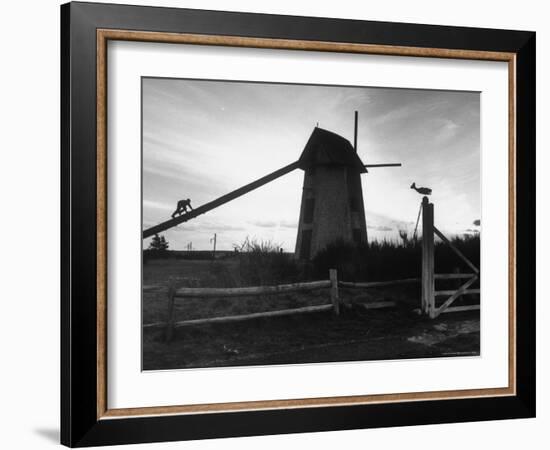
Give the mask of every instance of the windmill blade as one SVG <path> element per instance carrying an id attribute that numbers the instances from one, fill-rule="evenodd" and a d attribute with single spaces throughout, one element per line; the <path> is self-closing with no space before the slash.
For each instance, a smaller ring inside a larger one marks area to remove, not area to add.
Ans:
<path id="1" fill-rule="evenodd" d="M 383 164 L 365 164 L 364 166 L 365 168 L 382 167 L 400 167 L 403 165 L 400 163 L 387 163 Z"/>
<path id="2" fill-rule="evenodd" d="M 189 212 L 180 216 L 166 221 L 162 223 L 149 228 L 143 231 L 143 239 L 147 238 L 173 227 L 179 224 L 190 220 L 237 198 L 274 180 L 298 168 L 299 164 L 297 161 L 282 168 L 244 186 L 196 208 Z"/>

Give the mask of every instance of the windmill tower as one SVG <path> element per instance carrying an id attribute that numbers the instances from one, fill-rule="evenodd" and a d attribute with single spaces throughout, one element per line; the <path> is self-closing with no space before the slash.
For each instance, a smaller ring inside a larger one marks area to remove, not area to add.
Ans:
<path id="1" fill-rule="evenodd" d="M 331 243 L 338 241 L 359 243 L 367 241 L 367 230 L 361 180 L 361 175 L 367 172 L 367 167 L 401 166 L 398 164 L 386 164 L 364 165 L 357 153 L 357 131 L 358 115 L 355 111 L 354 146 L 341 136 L 327 130 L 316 127 L 313 131 L 298 161 L 298 167 L 304 170 L 304 179 L 295 254 L 297 258 L 307 260 Z"/>

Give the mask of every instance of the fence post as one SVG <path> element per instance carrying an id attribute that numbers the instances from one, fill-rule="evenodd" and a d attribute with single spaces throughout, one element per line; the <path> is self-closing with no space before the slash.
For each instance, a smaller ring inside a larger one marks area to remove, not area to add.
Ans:
<path id="1" fill-rule="evenodd" d="M 335 315 L 339 315 L 339 295 L 338 286 L 337 269 L 329 269 L 329 276 L 331 284 L 331 301 L 333 305 L 333 310 Z"/>
<path id="2" fill-rule="evenodd" d="M 174 327 L 174 316 L 175 296 L 176 290 L 173 286 L 169 286 L 168 293 L 168 304 L 166 324 L 166 330 L 165 341 L 169 343 L 172 339 Z"/>
<path id="3" fill-rule="evenodd" d="M 429 202 L 428 197 L 424 197 L 422 201 L 422 290 L 421 296 L 422 308 L 422 312 L 430 315 L 433 319 L 435 311 L 434 282 L 434 214 L 433 204 Z"/>

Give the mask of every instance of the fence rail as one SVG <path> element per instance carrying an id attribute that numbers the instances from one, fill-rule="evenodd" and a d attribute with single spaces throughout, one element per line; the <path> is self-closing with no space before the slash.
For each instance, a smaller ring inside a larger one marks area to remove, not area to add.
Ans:
<path id="1" fill-rule="evenodd" d="M 271 294 L 282 294 L 303 291 L 311 291 L 331 287 L 331 280 L 322 280 L 320 281 L 268 286 L 233 288 L 180 288 L 175 291 L 174 296 L 179 298 L 180 297 L 241 297 L 262 295 Z"/>
<path id="2" fill-rule="evenodd" d="M 452 307 L 448 307 L 444 310 L 441 311 L 441 313 L 461 312 L 475 310 L 480 310 L 480 306 L 479 304 L 476 304 L 472 305 L 458 306 Z"/>
<path id="3" fill-rule="evenodd" d="M 318 312 L 328 311 L 334 308 L 332 304 L 324 304 L 322 305 L 318 305 L 280 310 L 269 311 L 237 315 L 216 317 L 193 319 L 181 321 L 175 321 L 173 324 L 174 328 L 212 323 L 218 323 L 242 321 L 259 318 L 268 317 L 274 317 L 298 314 Z M 166 322 L 151 322 L 143 325 L 143 328 L 166 328 L 167 324 Z M 371 307 L 382 307 L 375 302 L 374 302 Z M 386 304 L 392 303 L 394 302 L 378 302 L 381 303 L 385 303 L 383 306 L 390 306 Z M 367 305 L 365 307 L 369 309 Z"/>
<path id="4" fill-rule="evenodd" d="M 262 312 L 237 315 L 217 317 L 194 319 L 179 321 L 173 323 L 174 328 L 196 325 L 216 323 L 224 323 L 249 320 L 252 319 L 270 317 L 275 317 L 298 314 L 319 312 L 326 311 L 330 311 L 334 307 L 330 304 L 322 304 L 324 305 L 319 305 L 287 309 Z M 166 326 L 166 323 L 155 323 L 148 326 Z"/>
<path id="5" fill-rule="evenodd" d="M 357 288 L 361 289 L 368 288 L 383 287 L 395 285 L 416 283 L 422 280 L 419 278 L 412 278 L 408 279 L 396 280 L 373 282 L 342 282 L 344 281 L 339 282 L 339 286 L 343 288 Z"/>
<path id="6" fill-rule="evenodd" d="M 452 290 L 442 290 L 434 291 L 434 295 L 437 296 L 445 296 L 452 295 L 456 292 L 456 288 Z M 461 295 L 474 294 L 480 294 L 480 289 L 466 289 L 461 292 Z"/>
<path id="7" fill-rule="evenodd" d="M 447 274 L 434 274 L 434 278 L 437 279 L 467 279 L 471 278 L 476 275 L 475 274 L 463 273 L 451 273 Z"/>

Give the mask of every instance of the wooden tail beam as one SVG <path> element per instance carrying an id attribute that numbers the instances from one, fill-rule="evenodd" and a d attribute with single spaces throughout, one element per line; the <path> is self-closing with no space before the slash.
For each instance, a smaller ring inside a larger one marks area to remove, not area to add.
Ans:
<path id="1" fill-rule="evenodd" d="M 149 228 L 143 231 L 143 239 L 147 238 L 183 223 L 233 200 L 272 181 L 298 168 L 298 161 L 296 161 L 255 181 L 235 190 L 201 206 L 194 209 L 189 212 Z"/>

